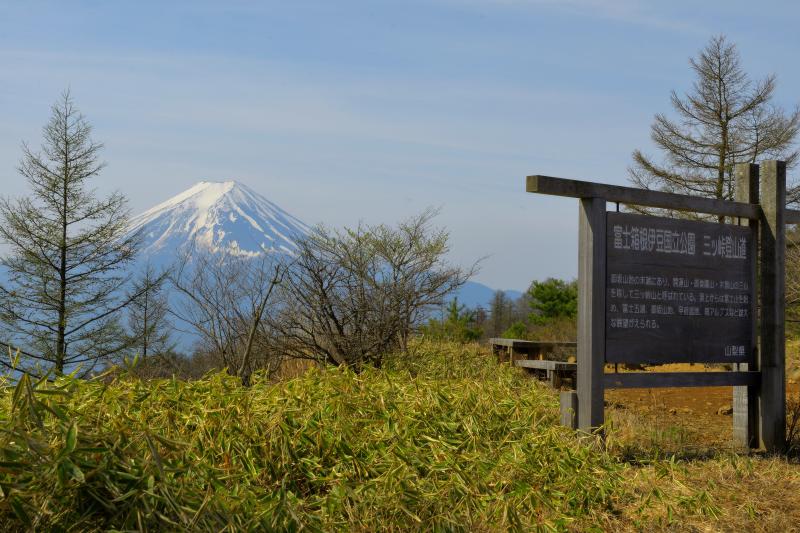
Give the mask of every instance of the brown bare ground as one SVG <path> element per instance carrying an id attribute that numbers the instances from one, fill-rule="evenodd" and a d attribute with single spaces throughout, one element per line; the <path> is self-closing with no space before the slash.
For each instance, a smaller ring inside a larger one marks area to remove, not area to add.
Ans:
<path id="1" fill-rule="evenodd" d="M 731 412 L 733 391 L 731 387 L 708 387 L 700 388 L 626 389 L 610 390 L 606 392 L 607 413 L 606 419 L 623 431 L 633 431 L 635 426 L 629 418 L 633 417 L 641 422 L 643 439 L 648 440 L 653 432 L 671 435 L 672 439 L 662 444 L 673 444 L 684 450 L 732 450 L 732 416 Z M 703 365 L 673 364 L 647 368 L 648 371 L 669 372 L 704 371 Z M 800 396 L 800 387 L 794 379 L 790 379 L 787 385 L 788 397 Z M 678 451 L 666 449 L 667 452 Z"/>
<path id="2" fill-rule="evenodd" d="M 608 449 L 630 465 L 625 470 L 627 492 L 619 498 L 615 514 L 609 517 L 604 529 L 612 531 L 689 531 L 693 532 L 724 531 L 783 532 L 800 531 L 800 465 L 795 458 L 733 453 L 731 403 L 733 390 L 729 387 L 706 388 L 629 389 L 606 391 L 606 418 L 610 425 L 607 442 Z M 791 356 L 786 370 L 790 377 L 787 392 L 791 398 L 800 398 L 800 390 L 791 369 L 797 366 L 795 357 Z M 702 371 L 702 365 L 669 365 L 647 369 L 653 371 Z"/>

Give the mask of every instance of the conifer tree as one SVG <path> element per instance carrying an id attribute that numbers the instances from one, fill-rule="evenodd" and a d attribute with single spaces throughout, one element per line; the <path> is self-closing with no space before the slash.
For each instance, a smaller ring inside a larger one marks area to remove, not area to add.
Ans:
<path id="1" fill-rule="evenodd" d="M 734 194 L 734 165 L 738 163 L 754 163 L 764 159 L 782 159 L 790 169 L 797 163 L 799 154 L 795 142 L 800 126 L 800 112 L 796 109 L 788 113 L 772 103 L 776 82 L 774 74 L 754 83 L 742 68 L 739 50 L 722 35 L 712 38 L 696 58 L 690 59 L 690 65 L 696 77 L 692 89 L 684 97 L 673 91 L 670 98 L 674 116 L 658 113 L 651 127 L 651 139 L 663 155 L 663 161 L 659 162 L 637 149 L 633 154 L 634 164 L 629 170 L 631 183 L 641 188 L 730 200 Z M 795 186 L 786 197 L 797 202 L 800 192 Z"/>
<path id="2" fill-rule="evenodd" d="M 82 373 L 87 373 L 99 362 L 120 352 L 127 344 L 123 329 L 119 323 L 119 311 L 133 299 L 123 291 L 129 279 L 126 268 L 135 255 L 137 237 L 126 233 L 129 214 L 125 197 L 118 193 L 99 199 L 91 185 L 104 166 L 98 157 L 103 145 L 91 139 L 91 126 L 76 108 L 68 91 L 52 107 L 51 118 L 44 128 L 41 151 L 34 151 L 23 143 L 23 156 L 18 169 L 30 186 L 30 195 L 15 201 L 7 198 L 0 199 L 0 239 L 10 245 L 10 252 L 0 259 L 6 278 L 0 285 L 0 317 L 7 343 L 21 346 L 28 354 L 23 369 L 34 372 L 34 366 L 61 373 L 81 365 Z"/>

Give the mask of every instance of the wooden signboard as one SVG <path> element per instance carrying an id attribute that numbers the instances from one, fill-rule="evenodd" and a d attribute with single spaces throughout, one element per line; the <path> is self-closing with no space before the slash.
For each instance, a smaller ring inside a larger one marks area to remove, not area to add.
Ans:
<path id="1" fill-rule="evenodd" d="M 784 450 L 786 421 L 784 304 L 785 296 L 785 224 L 800 224 L 800 210 L 786 210 L 786 163 L 767 160 L 760 165 L 742 163 L 735 167 L 736 201 L 700 197 L 537 175 L 527 177 L 526 190 L 534 193 L 579 198 L 579 226 L 577 352 L 577 391 L 562 394 L 562 407 L 568 415 L 564 421 L 586 432 L 602 430 L 604 419 L 604 390 L 612 388 L 733 386 L 734 436 L 737 446 L 762 447 L 770 452 Z M 640 206 L 714 216 L 724 224 L 658 217 L 608 211 L 609 202 Z M 657 364 L 678 362 L 732 363 L 732 368 L 713 371 L 701 368 L 678 372 L 622 371 L 605 363 Z"/>
<path id="2" fill-rule="evenodd" d="M 605 358 L 607 362 L 649 364 L 683 362 L 751 363 L 754 355 L 754 327 L 755 243 L 753 230 L 746 226 L 674 219 L 626 213 L 608 212 L 606 226 L 606 239 Z"/>

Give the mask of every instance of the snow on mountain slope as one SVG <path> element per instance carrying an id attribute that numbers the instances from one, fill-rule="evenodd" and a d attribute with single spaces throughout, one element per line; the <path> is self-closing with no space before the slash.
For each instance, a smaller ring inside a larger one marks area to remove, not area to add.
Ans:
<path id="1" fill-rule="evenodd" d="M 130 224 L 129 232 L 141 232 L 142 238 L 141 256 L 153 262 L 170 261 L 181 253 L 194 248 L 240 256 L 256 256 L 265 252 L 269 253 L 292 254 L 296 249 L 296 240 L 308 234 L 310 227 L 248 187 L 235 181 L 214 182 L 202 181 L 181 193 L 133 218 Z"/>

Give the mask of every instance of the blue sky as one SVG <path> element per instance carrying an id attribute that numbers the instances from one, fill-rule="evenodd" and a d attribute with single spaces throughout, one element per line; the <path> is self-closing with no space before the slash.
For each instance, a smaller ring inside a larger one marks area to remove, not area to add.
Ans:
<path id="1" fill-rule="evenodd" d="M 654 113 L 668 111 L 669 90 L 687 91 L 692 81 L 687 61 L 714 35 L 722 32 L 739 45 L 745 68 L 756 79 L 772 72 L 778 75 L 777 103 L 792 108 L 800 101 L 799 43 L 796 30 L 800 6 L 790 2 L 683 2 L 501 0 L 218 2 L 0 1 L 0 195 L 24 195 L 26 184 L 15 172 L 23 139 L 37 147 L 52 103 L 67 86 L 106 147 L 103 158 L 109 163 L 97 185 L 101 191 L 122 190 L 136 213 L 204 179 L 238 179 L 310 224 L 351 225 L 359 222 L 393 222 L 435 205 L 443 210 L 437 221 L 451 231 L 452 260 L 465 264 L 487 255 L 477 279 L 496 288 L 524 289 L 532 279 L 575 276 L 577 269 L 577 205 L 575 200 L 543 197 L 524 193 L 524 176 L 536 173 L 623 184 L 633 148 L 652 152 L 648 129 Z"/>

